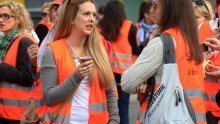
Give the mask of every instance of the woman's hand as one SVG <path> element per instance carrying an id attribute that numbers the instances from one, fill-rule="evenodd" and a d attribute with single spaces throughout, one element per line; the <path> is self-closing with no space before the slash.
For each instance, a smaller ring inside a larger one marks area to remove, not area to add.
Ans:
<path id="1" fill-rule="evenodd" d="M 216 56 L 216 52 L 205 51 L 204 53 L 203 51 L 203 53 L 205 60 L 210 60 L 210 58 L 212 58 L 215 54 Z"/>
<path id="2" fill-rule="evenodd" d="M 94 67 L 93 60 L 89 60 L 87 61 L 86 61 L 82 63 L 78 66 L 77 73 L 82 77 L 84 77 L 90 74 L 92 71 Z"/>
<path id="3" fill-rule="evenodd" d="M 31 64 L 36 67 L 37 65 L 37 55 L 39 48 L 37 44 L 35 44 L 31 45 L 28 49 L 28 53 Z"/>
<path id="4" fill-rule="evenodd" d="M 216 38 L 208 38 L 206 42 L 204 42 L 205 45 L 209 47 L 213 50 L 217 50 L 220 51 L 220 40 L 219 40 Z"/>
<path id="5" fill-rule="evenodd" d="M 206 70 L 205 74 L 206 72 L 206 75 L 212 76 L 216 78 L 220 78 L 220 67 L 210 64 L 208 64 L 209 68 L 213 71 L 207 72 Z"/>
<path id="6" fill-rule="evenodd" d="M 137 88 L 137 93 L 146 93 L 147 85 L 147 83 L 143 82 L 145 83 L 140 84 Z"/>

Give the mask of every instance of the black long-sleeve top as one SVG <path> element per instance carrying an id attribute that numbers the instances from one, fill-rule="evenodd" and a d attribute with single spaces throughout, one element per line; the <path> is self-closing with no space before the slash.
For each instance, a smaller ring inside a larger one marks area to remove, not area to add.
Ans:
<path id="1" fill-rule="evenodd" d="M 137 43 L 136 35 L 137 31 L 136 27 L 132 24 L 129 31 L 128 39 L 130 44 L 132 48 L 132 53 L 133 55 L 137 55 L 138 56 L 141 52 L 142 51 L 138 48 Z"/>
<path id="2" fill-rule="evenodd" d="M 9 83 L 12 83 L 27 87 L 32 85 L 33 84 L 36 73 L 34 72 L 36 71 L 35 67 L 32 66 L 29 60 L 29 58 L 27 50 L 29 46 L 33 44 L 33 42 L 31 39 L 27 38 L 22 38 L 20 42 L 19 43 L 17 56 L 16 67 L 12 67 L 14 66 L 8 64 L 4 62 L 1 62 L 0 65 L 0 81 L 5 81 Z"/>

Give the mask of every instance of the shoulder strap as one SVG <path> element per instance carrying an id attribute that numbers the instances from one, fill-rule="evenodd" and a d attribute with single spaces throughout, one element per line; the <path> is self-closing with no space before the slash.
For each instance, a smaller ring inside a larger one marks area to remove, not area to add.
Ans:
<path id="1" fill-rule="evenodd" d="M 161 34 L 159 35 L 162 41 L 163 45 L 163 63 L 165 64 L 172 63 L 176 63 L 175 51 L 174 44 L 172 37 L 168 34 Z"/>

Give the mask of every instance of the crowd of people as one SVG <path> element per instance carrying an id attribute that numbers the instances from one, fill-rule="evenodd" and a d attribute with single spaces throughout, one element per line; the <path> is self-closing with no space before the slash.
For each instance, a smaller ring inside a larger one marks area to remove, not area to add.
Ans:
<path id="1" fill-rule="evenodd" d="M 220 0 L 216 0 L 213 8 L 209 0 L 152 0 L 152 2 L 143 1 L 140 6 L 138 21 L 135 23 L 128 19 L 125 12 L 123 2 L 116 0 L 111 0 L 97 11 L 94 0 L 53 0 L 53 2 L 47 2 L 41 7 L 42 20 L 34 26 L 29 13 L 23 4 L 12 1 L 0 2 L 0 123 L 5 124 L 20 124 L 21 119 L 30 103 L 30 99 L 33 99 L 36 105 L 36 110 L 41 123 L 48 124 L 52 123 L 63 124 L 129 124 L 129 106 L 130 94 L 138 94 L 138 99 L 141 105 L 139 114 L 137 116 L 137 124 L 146 124 L 146 116 L 149 98 L 153 93 L 148 91 L 151 84 L 150 78 L 154 75 L 156 85 L 160 85 L 162 75 L 163 61 L 163 50 L 165 49 L 158 34 L 168 34 L 172 37 L 175 49 L 175 55 L 180 81 L 195 114 L 195 124 L 220 124 L 220 34 L 219 30 L 220 20 Z"/>

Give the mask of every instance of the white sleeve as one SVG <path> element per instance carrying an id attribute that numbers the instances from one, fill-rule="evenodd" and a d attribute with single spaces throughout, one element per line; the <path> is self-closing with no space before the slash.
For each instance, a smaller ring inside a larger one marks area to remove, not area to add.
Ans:
<path id="1" fill-rule="evenodd" d="M 121 82 L 121 86 L 124 91 L 130 93 L 136 93 L 136 88 L 142 83 L 148 79 L 155 74 L 162 65 L 163 55 L 163 45 L 160 37 L 155 37 L 157 38 L 152 39 L 144 49 L 138 58 L 133 65 L 128 68 L 122 75 Z"/>

